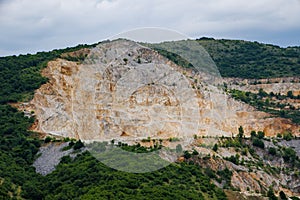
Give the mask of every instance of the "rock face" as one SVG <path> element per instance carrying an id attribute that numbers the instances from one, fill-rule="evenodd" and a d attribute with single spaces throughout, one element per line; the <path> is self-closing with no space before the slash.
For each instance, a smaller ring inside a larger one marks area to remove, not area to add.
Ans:
<path id="1" fill-rule="evenodd" d="M 279 78 L 259 79 L 250 79 L 230 78 L 226 78 L 226 81 L 232 89 L 236 89 L 244 91 L 248 91 L 250 92 L 257 93 L 259 89 L 262 89 L 268 93 L 273 92 L 273 93 L 277 93 L 282 95 L 286 95 L 288 91 L 292 91 L 294 96 L 298 96 L 300 93 L 300 81 L 299 77 L 287 77 L 283 78 Z"/>
<path id="2" fill-rule="evenodd" d="M 176 65 L 152 50 L 130 41 L 117 40 L 112 42 L 103 43 L 92 50 L 85 61 L 81 64 L 60 59 L 48 63 L 48 67 L 44 69 L 43 75 L 49 78 L 49 82 L 36 91 L 34 98 L 30 103 L 29 110 L 35 110 L 37 121 L 35 130 L 41 132 L 84 140 L 141 139 L 149 137 L 156 138 L 184 137 L 189 138 L 194 135 L 229 136 L 236 134 L 239 126 L 243 126 L 246 134 L 250 134 L 250 130 L 264 130 L 267 135 L 273 135 L 286 130 L 290 130 L 299 135 L 299 128 L 286 119 L 272 118 L 266 113 L 255 111 L 252 107 L 234 100 L 227 96 L 215 86 L 204 84 L 202 75 L 191 70 L 184 69 Z"/>

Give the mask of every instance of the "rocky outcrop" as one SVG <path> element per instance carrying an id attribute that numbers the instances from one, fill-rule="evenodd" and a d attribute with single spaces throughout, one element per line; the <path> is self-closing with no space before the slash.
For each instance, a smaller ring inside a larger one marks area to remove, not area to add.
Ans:
<path id="1" fill-rule="evenodd" d="M 43 75 L 49 78 L 49 82 L 36 91 L 33 99 L 27 108 L 29 110 L 34 110 L 37 121 L 34 128 L 37 131 L 60 136 L 69 137 L 85 140 L 109 140 L 113 139 L 128 140 L 142 139 L 147 137 L 156 138 L 168 138 L 172 137 L 185 138 L 190 138 L 194 135 L 229 136 L 236 134 L 239 126 L 243 126 L 246 134 L 250 134 L 250 130 L 264 130 L 267 135 L 274 135 L 285 130 L 289 130 L 299 135 L 299 127 L 284 119 L 272 117 L 265 113 L 257 111 L 245 104 L 232 99 L 215 86 L 203 82 L 203 75 L 194 71 L 181 68 L 150 49 L 130 41 L 118 40 L 110 42 L 102 43 L 91 51 L 85 61 L 80 64 L 62 59 L 51 61 L 43 71 Z"/>
<path id="2" fill-rule="evenodd" d="M 237 90 L 247 91 L 251 92 L 256 93 L 261 89 L 268 93 L 272 92 L 275 94 L 287 95 L 287 91 L 292 91 L 294 96 L 298 96 L 300 93 L 300 81 L 299 77 L 287 77 L 285 78 L 281 78 L 259 79 L 251 79 L 229 78 L 225 78 L 224 81 L 229 84 L 229 87 L 233 89 L 239 89 Z"/>
<path id="3" fill-rule="evenodd" d="M 209 149 L 201 147 L 196 150 L 200 153 L 200 157 L 195 157 L 192 159 L 194 163 L 199 165 L 203 168 L 208 168 L 214 171 L 214 172 L 221 171 L 227 168 L 232 172 L 232 175 L 230 181 L 231 186 L 239 190 L 243 194 L 247 196 L 255 195 L 266 194 L 270 186 L 272 186 L 276 192 L 283 191 L 290 196 L 299 195 L 299 181 L 294 175 L 286 173 L 281 172 L 280 174 L 272 173 L 268 172 L 262 168 L 258 167 L 252 168 L 248 165 L 237 165 L 231 162 L 224 159 L 224 155 L 236 155 L 237 152 L 232 148 L 221 148 L 217 153 Z M 242 156 L 242 159 L 250 161 L 254 163 L 257 162 L 250 154 L 246 156 Z M 208 154 L 214 157 L 205 158 Z"/>

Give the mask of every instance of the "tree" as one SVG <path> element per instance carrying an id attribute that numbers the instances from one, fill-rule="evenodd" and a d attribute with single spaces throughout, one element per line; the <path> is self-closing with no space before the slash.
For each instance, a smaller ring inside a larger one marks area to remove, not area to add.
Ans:
<path id="1" fill-rule="evenodd" d="M 253 140 L 253 146 L 254 146 L 264 149 L 264 143 L 261 139 L 255 138 Z"/>
<path id="2" fill-rule="evenodd" d="M 237 154 L 234 156 L 233 155 L 229 157 L 224 158 L 227 160 L 237 165 L 239 164 L 239 160 L 240 156 L 241 155 Z"/>
<path id="3" fill-rule="evenodd" d="M 49 136 L 47 136 L 44 141 L 46 143 L 47 143 L 51 142 L 52 138 Z"/>
<path id="4" fill-rule="evenodd" d="M 35 186 L 39 183 L 33 183 L 33 181 L 29 181 L 31 182 L 26 182 L 23 186 L 22 190 L 23 189 L 22 193 L 23 192 L 22 196 L 23 196 L 27 199 L 35 199 L 40 200 L 38 199 L 43 199 L 43 191 L 42 191 L 37 187 Z"/>
<path id="5" fill-rule="evenodd" d="M 71 147 L 75 144 L 73 140 L 72 139 L 69 143 L 69 147 Z"/>
<path id="6" fill-rule="evenodd" d="M 288 91 L 287 93 L 287 97 L 292 98 L 294 98 L 294 96 L 292 91 Z"/>
<path id="7" fill-rule="evenodd" d="M 265 135 L 266 134 L 262 131 L 258 131 L 257 136 L 259 139 L 263 139 Z"/>
<path id="8" fill-rule="evenodd" d="M 291 132 L 284 132 L 283 137 L 283 139 L 289 141 L 293 139 L 293 136 Z"/>
<path id="9" fill-rule="evenodd" d="M 80 140 L 78 141 L 74 144 L 73 149 L 76 150 L 82 148 L 84 145 L 82 141 Z"/>
<path id="10" fill-rule="evenodd" d="M 277 151 L 276 153 L 276 148 L 274 147 L 270 147 L 269 150 L 269 154 L 272 155 L 276 155 Z"/>
<path id="11" fill-rule="evenodd" d="M 281 117 L 285 117 L 286 115 L 286 111 L 284 110 L 280 110 L 280 114 L 279 112 L 280 116 Z"/>
<path id="12" fill-rule="evenodd" d="M 70 163 L 72 160 L 73 159 L 69 156 L 63 156 L 61 159 L 60 163 Z"/>
<path id="13" fill-rule="evenodd" d="M 184 151 L 184 158 L 187 159 L 191 158 L 191 153 L 190 155 L 189 151 Z"/>
<path id="14" fill-rule="evenodd" d="M 199 155 L 199 152 L 198 151 L 194 149 L 192 153 L 192 155 Z"/>
<path id="15" fill-rule="evenodd" d="M 259 96 L 264 97 L 268 96 L 268 94 L 261 88 L 260 87 L 258 94 Z"/>
<path id="16" fill-rule="evenodd" d="M 217 152 L 218 148 L 217 142 L 213 147 L 213 151 Z"/>
<path id="17" fill-rule="evenodd" d="M 269 200 L 278 200 L 278 199 L 275 195 L 272 187 L 270 187 L 267 193 L 267 195 L 269 198 Z"/>
<path id="18" fill-rule="evenodd" d="M 285 162 L 292 162 L 292 163 L 296 160 L 297 156 L 297 155 L 294 149 L 293 149 L 289 147 L 288 148 L 284 148 L 283 150 L 283 154 L 282 156 Z"/>
<path id="19" fill-rule="evenodd" d="M 251 138 L 256 137 L 257 137 L 256 131 L 252 130 L 251 133 Z"/>
<path id="20" fill-rule="evenodd" d="M 279 195 L 281 200 L 288 200 L 288 199 L 283 191 L 280 191 Z"/>
<path id="21" fill-rule="evenodd" d="M 265 100 L 265 103 L 268 107 L 270 104 L 270 99 L 268 98 Z"/>
<path id="22" fill-rule="evenodd" d="M 244 131 L 242 126 L 240 126 L 238 130 L 239 131 L 238 136 L 240 138 L 242 138 L 244 134 Z"/>

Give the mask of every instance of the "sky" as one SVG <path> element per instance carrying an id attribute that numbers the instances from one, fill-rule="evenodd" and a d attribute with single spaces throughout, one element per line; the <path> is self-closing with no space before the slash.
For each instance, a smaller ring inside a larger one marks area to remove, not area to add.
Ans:
<path id="1" fill-rule="evenodd" d="M 300 0 L 254 0 L 248 1 L 240 0 L 129 0 L 0 0 L 0 56 L 24 54 L 45 51 L 84 44 L 90 44 L 108 39 L 117 34 L 137 28 L 148 27 L 164 28 L 177 31 L 191 38 L 209 37 L 231 39 L 240 39 L 275 44 L 283 47 L 290 46 L 300 46 Z"/>

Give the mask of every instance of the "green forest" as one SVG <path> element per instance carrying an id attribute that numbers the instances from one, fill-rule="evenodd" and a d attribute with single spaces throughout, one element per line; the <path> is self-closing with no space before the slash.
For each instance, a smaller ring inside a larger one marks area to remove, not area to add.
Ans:
<path id="1" fill-rule="evenodd" d="M 216 39 L 204 37 L 196 40 L 206 49 L 216 64 L 220 72 L 223 77 L 235 77 L 256 79 L 267 78 L 300 76 L 300 47 L 290 47 L 284 48 L 274 45 L 238 40 L 228 40 L 224 39 L 216 40 Z"/>
<path id="2" fill-rule="evenodd" d="M 215 63 L 222 77 L 230 77 L 256 79 L 286 77 L 300 76 L 300 47 L 289 47 L 285 48 L 269 44 L 239 40 L 234 40 L 216 39 L 204 37 L 196 40 L 207 52 Z M 145 44 L 154 49 L 164 56 L 181 66 L 188 68 L 194 67 L 193 65 L 183 58 L 176 54 L 167 51 L 161 48 L 159 44 Z M 199 51 L 199 48 L 193 46 L 186 50 Z"/>

